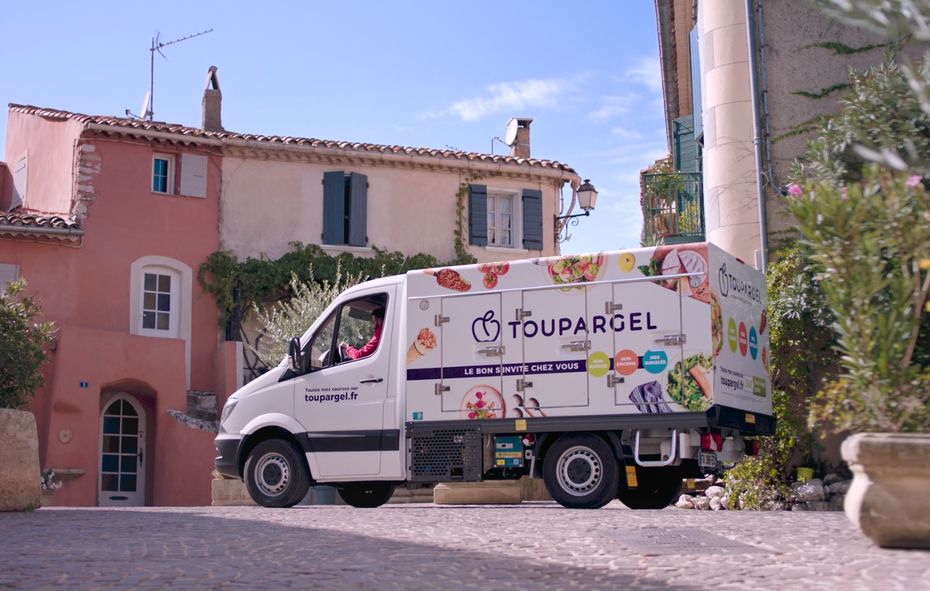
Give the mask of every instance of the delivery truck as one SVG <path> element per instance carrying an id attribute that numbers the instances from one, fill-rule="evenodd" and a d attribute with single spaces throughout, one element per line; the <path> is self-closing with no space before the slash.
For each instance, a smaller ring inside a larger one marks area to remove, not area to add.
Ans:
<path id="1" fill-rule="evenodd" d="M 774 433 L 764 275 L 710 243 L 696 243 L 415 271 L 362 283 L 343 292 L 302 336 L 291 339 L 289 354 L 279 365 L 232 394 L 224 406 L 216 443 L 216 470 L 228 477 L 243 479 L 252 498 L 260 505 L 285 508 L 301 501 L 312 484 L 331 484 L 349 505 L 374 508 L 388 501 L 397 486 L 541 477 L 554 500 L 569 508 L 598 508 L 616 498 L 632 509 L 662 508 L 674 499 L 684 478 L 716 471 L 758 451 L 759 437 Z"/>

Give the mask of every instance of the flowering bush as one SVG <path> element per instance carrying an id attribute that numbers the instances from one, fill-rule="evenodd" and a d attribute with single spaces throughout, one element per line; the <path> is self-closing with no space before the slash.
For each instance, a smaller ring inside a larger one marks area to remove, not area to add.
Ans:
<path id="1" fill-rule="evenodd" d="M 41 474 L 41 487 L 43 492 L 51 493 L 61 488 L 63 484 L 57 477 L 54 471 L 50 469 L 44 469 Z"/>
<path id="2" fill-rule="evenodd" d="M 924 321 L 930 283 L 930 198 L 920 177 L 892 172 L 870 164 L 863 169 L 863 181 L 842 187 L 826 180 L 788 187 L 787 209 L 795 216 L 810 252 L 809 258 L 819 269 L 818 279 L 833 315 L 841 366 L 841 374 L 813 398 L 812 420 L 843 430 L 918 431 L 930 429 L 930 371 L 919 361 L 918 344 L 928 337 Z"/>

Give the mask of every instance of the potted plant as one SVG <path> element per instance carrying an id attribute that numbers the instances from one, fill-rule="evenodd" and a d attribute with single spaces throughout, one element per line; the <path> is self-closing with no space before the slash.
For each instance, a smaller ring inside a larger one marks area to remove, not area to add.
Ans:
<path id="1" fill-rule="evenodd" d="M 841 185 L 831 179 L 789 186 L 787 207 L 795 218 L 810 251 L 809 258 L 818 270 L 821 287 L 835 319 L 834 327 L 841 356 L 841 373 L 813 398 L 812 418 L 823 427 L 854 433 L 842 444 L 842 453 L 855 477 L 845 501 L 846 514 L 870 539 L 884 547 L 930 547 L 930 501 L 925 493 L 930 486 L 930 330 L 926 305 L 930 288 L 930 196 L 921 177 L 873 165 L 863 167 L 862 181 Z"/>
<path id="2" fill-rule="evenodd" d="M 51 323 L 36 320 L 41 310 L 33 299 L 22 293 L 26 284 L 22 281 L 16 281 L 0 287 L 0 390 L 0 494 L 0 511 L 21 510 L 38 507 L 40 498 L 41 478 L 39 469 L 38 438 L 35 417 L 27 411 L 21 410 L 44 382 L 40 369 L 46 358 L 45 349 L 51 340 L 53 331 Z"/>

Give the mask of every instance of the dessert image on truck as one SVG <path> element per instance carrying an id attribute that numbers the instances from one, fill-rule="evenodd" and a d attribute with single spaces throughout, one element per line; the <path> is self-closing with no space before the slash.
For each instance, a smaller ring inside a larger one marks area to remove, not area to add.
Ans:
<path id="1" fill-rule="evenodd" d="M 632 509 L 662 508 L 674 499 L 682 479 L 718 471 L 759 446 L 749 444 L 753 438 L 774 434 L 764 276 L 713 245 L 700 243 L 414 271 L 359 284 L 341 293 L 304 333 L 291 339 L 288 356 L 277 366 L 231 395 L 224 406 L 216 442 L 216 469 L 224 476 L 243 479 L 252 498 L 263 507 L 288 507 L 298 503 L 315 483 L 333 485 L 348 505 L 374 508 L 386 502 L 397 487 L 418 487 L 436 483 L 541 478 L 555 501 L 569 508 L 598 508 L 617 498 Z M 352 360 L 341 355 L 337 344 L 350 339 L 353 327 L 383 313 L 381 336 L 370 353 Z M 494 454 L 506 448 L 506 458 Z"/>

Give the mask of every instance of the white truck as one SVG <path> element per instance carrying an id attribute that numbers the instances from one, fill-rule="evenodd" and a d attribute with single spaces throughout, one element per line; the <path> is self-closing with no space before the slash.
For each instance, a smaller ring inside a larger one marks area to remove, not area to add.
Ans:
<path id="1" fill-rule="evenodd" d="M 372 508 L 388 501 L 396 486 L 541 477 L 553 499 L 570 508 L 598 508 L 616 498 L 632 509 L 664 507 L 676 496 L 683 478 L 711 472 L 758 450 L 759 436 L 773 433 L 764 275 L 711 244 L 698 243 L 417 271 L 364 283 L 343 292 L 301 337 L 292 339 L 289 355 L 281 364 L 231 395 L 224 406 L 217 442 L 216 468 L 225 476 L 243 479 L 254 501 L 268 507 L 288 507 L 300 502 L 312 484 L 332 484 L 349 505 Z M 384 318 L 377 339 L 349 356 L 341 344 L 363 345 L 372 335 L 373 314 Z"/>

